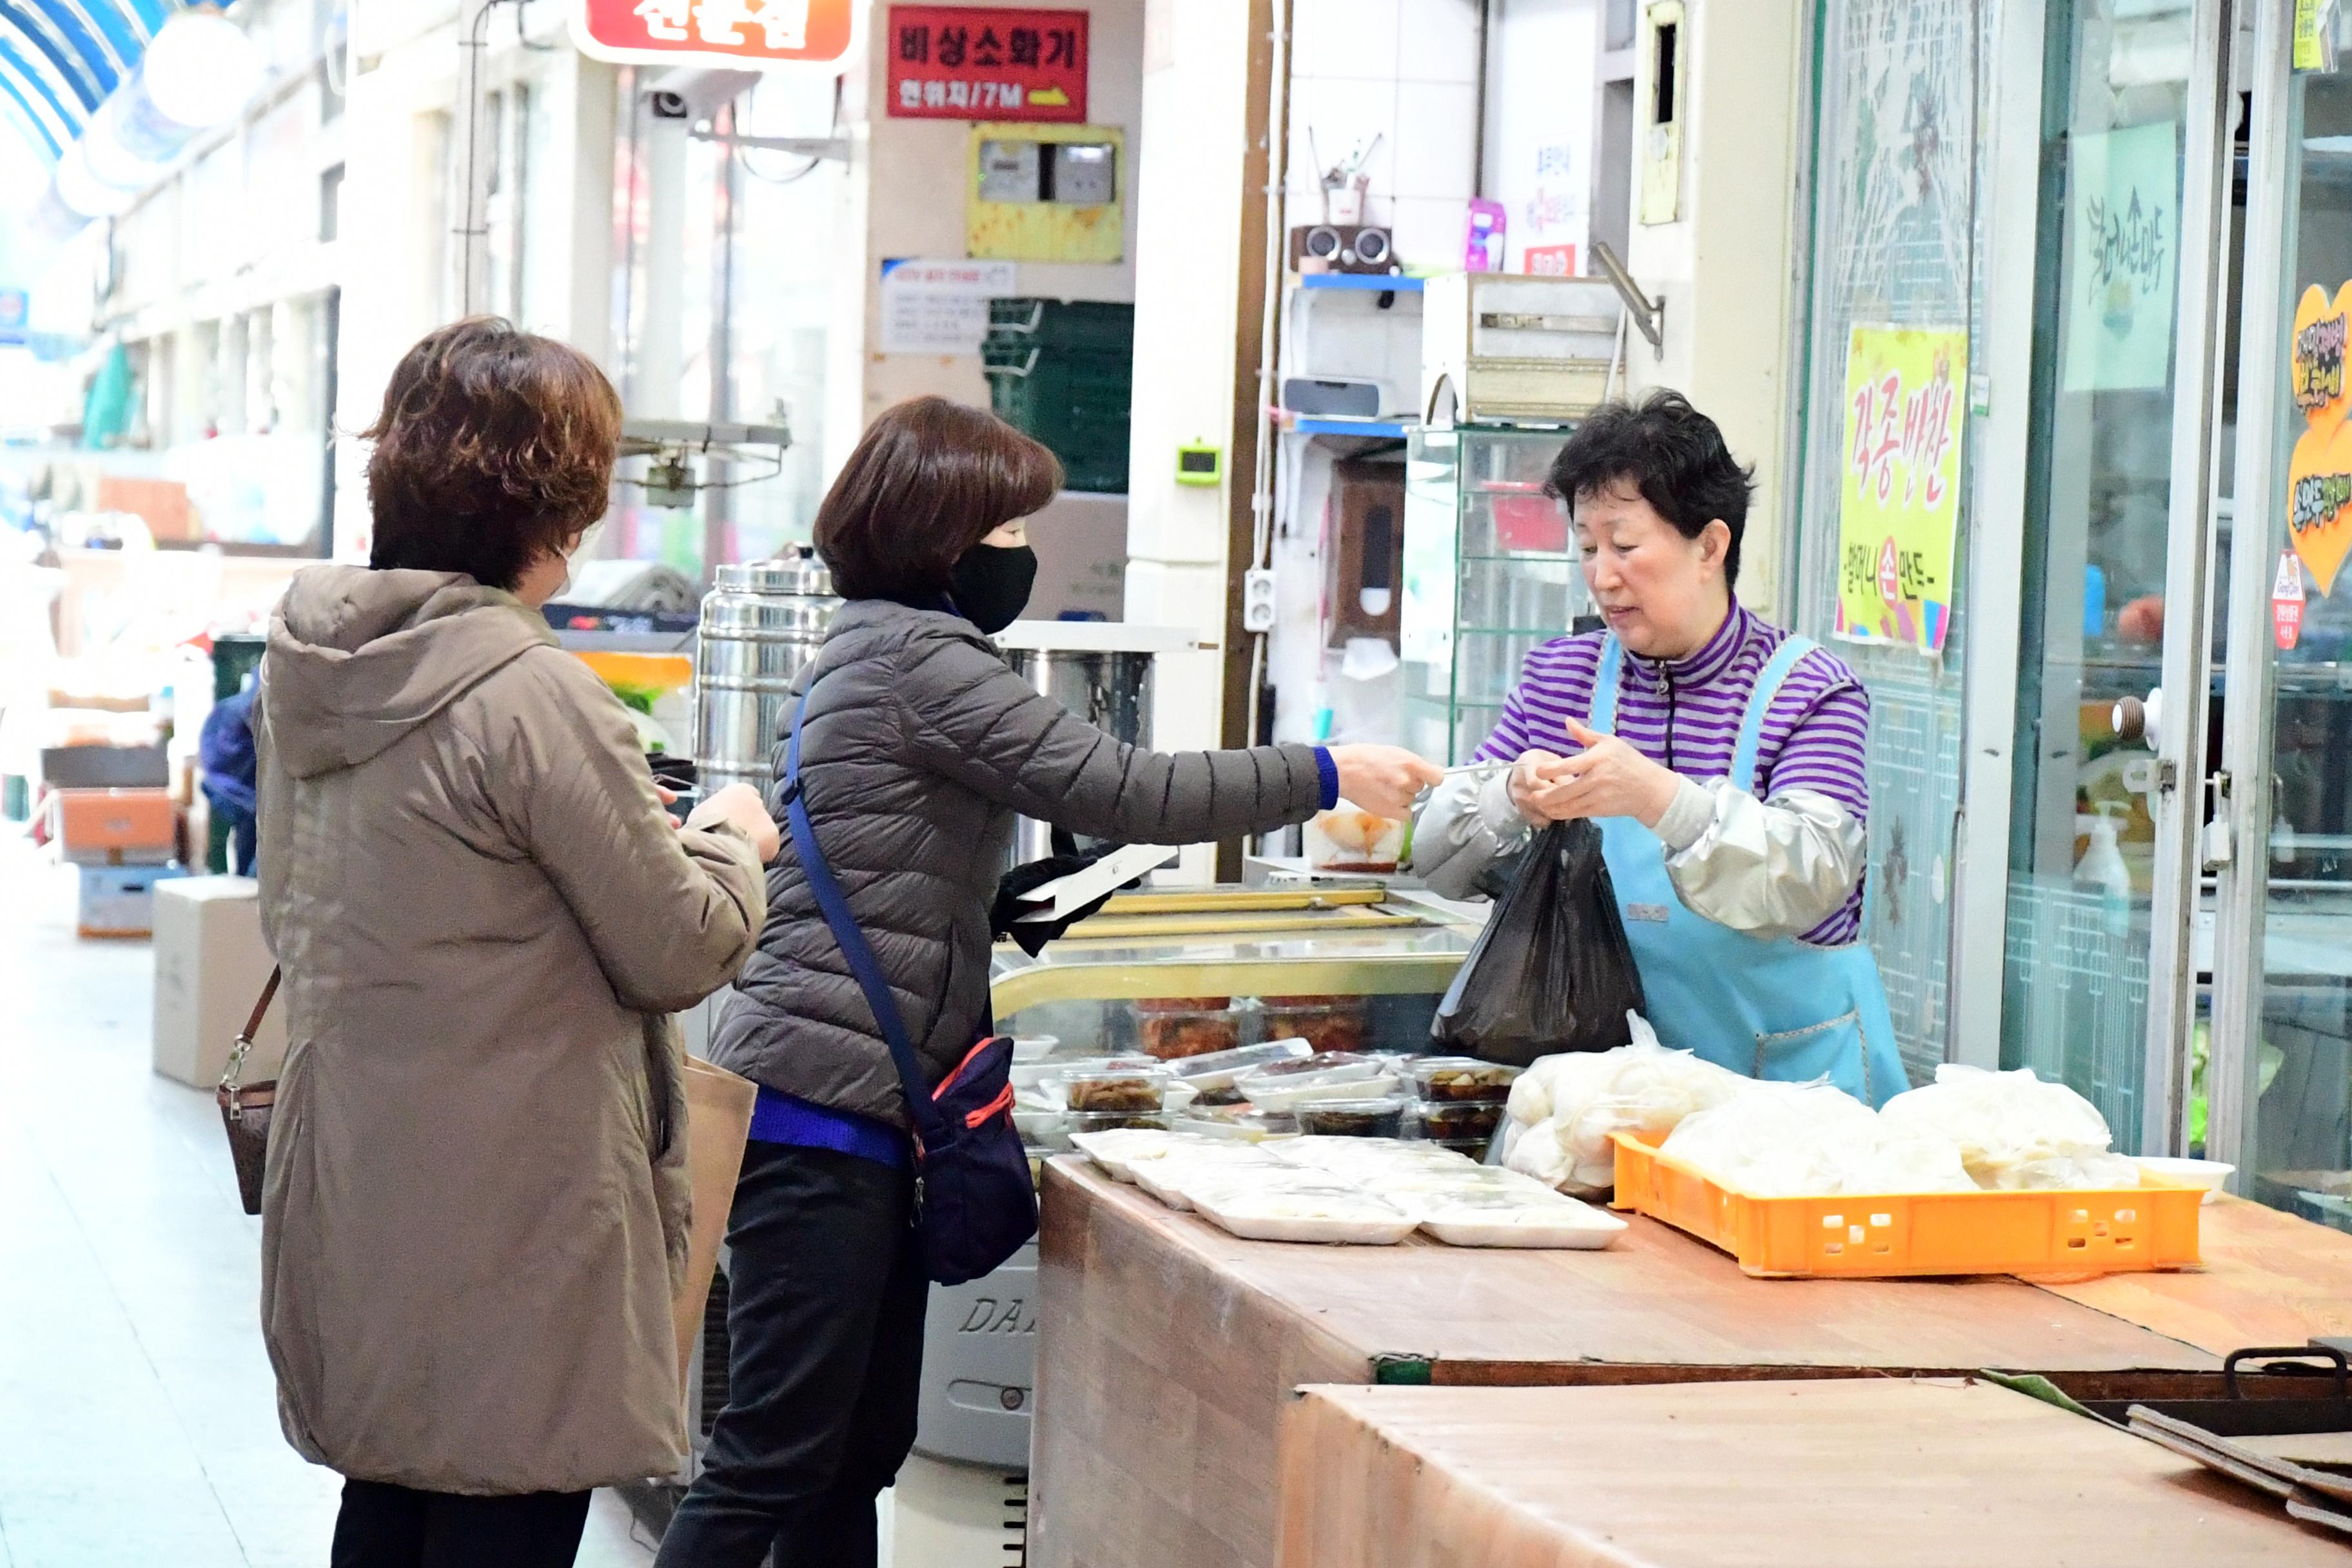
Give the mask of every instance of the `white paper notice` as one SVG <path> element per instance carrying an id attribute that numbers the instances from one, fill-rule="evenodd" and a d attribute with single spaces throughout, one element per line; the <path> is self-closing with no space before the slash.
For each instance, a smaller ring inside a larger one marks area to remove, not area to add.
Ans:
<path id="1" fill-rule="evenodd" d="M 881 352 L 886 353 L 961 355 L 978 354 L 988 330 L 990 300 L 1013 295 L 1017 288 L 1016 264 L 1009 261 L 935 260 L 885 260 L 881 286 Z"/>

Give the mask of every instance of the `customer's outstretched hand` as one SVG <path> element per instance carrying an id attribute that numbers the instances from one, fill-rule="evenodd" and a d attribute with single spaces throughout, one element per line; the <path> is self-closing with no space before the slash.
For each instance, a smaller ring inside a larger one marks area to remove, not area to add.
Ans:
<path id="1" fill-rule="evenodd" d="M 1421 792 L 1442 782 L 1444 771 L 1406 749 L 1388 745 L 1355 744 L 1332 747 L 1329 753 L 1339 773 L 1339 795 L 1358 808 L 1380 816 L 1399 821 L 1411 818 L 1414 802 Z"/>
<path id="2" fill-rule="evenodd" d="M 762 864 L 772 863 L 781 850 L 781 834 L 760 793 L 748 784 L 737 784 L 726 786 L 705 800 L 688 818 L 685 826 L 692 829 L 706 829 L 724 825 L 735 826 L 751 839 Z"/>

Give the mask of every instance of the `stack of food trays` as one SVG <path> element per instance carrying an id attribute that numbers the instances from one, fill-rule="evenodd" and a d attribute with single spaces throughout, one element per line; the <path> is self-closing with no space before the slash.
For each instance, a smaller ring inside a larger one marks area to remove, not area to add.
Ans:
<path id="1" fill-rule="evenodd" d="M 1626 1223 L 1515 1173 L 1479 1164 L 1458 1152 L 1432 1144 L 1382 1138 L 1313 1135 L 1260 1142 L 1149 1128 L 1124 1128 L 1076 1133 L 1072 1143 L 1115 1180 L 1131 1183 L 1173 1209 L 1192 1211 L 1235 1236 L 1261 1241 L 1394 1246 L 1417 1230 L 1451 1246 L 1594 1248 L 1607 1247 Z"/>

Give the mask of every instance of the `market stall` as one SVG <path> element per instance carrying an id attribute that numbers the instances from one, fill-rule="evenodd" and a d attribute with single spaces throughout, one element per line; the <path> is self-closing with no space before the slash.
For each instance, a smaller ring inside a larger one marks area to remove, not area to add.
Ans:
<path id="1" fill-rule="evenodd" d="M 1932 1564 L 2057 1563 L 2181 1568 L 2257 1563 L 2278 1568 L 2344 1563 L 2344 1538 L 2293 1522 L 2226 1480 L 2139 1438 L 1984 1383 L 1874 1380 L 1580 1389 L 1309 1388 L 1290 1406 L 1284 1428 L 1280 1568 L 1395 1568 L 1434 1562 L 1475 1562 L 1501 1568 L 1906 1568 Z"/>
<path id="2" fill-rule="evenodd" d="M 1035 1562 L 1102 1567 L 1273 1563 L 1281 1414 L 1304 1383 L 1500 1385 L 1673 1384 L 1969 1373 L 1982 1369 L 2040 1373 L 2078 1398 L 2159 1398 L 2220 1391 L 2221 1355 L 2021 1280 L 1758 1280 L 1706 1244 L 1642 1217 L 1606 1252 L 1465 1251 L 1414 1239 L 1394 1247 L 1317 1247 L 1244 1241 L 1066 1158 L 1045 1171 L 1033 1519 Z M 2262 1339 L 2224 1315 L 2212 1324 L 2216 1342 L 2290 1343 L 2352 1325 L 2352 1243 L 2328 1258 L 2332 1310 L 2252 1325 L 2286 1338 Z M 2216 1268 L 2235 1251 L 2232 1236 L 2264 1231 L 2277 1217 L 2252 1204 L 2218 1203 L 2206 1212 Z M 2223 1272 L 2221 1288 L 2252 1300 L 2290 1291 L 2250 1265 Z M 2154 1302 L 2212 1275 L 2137 1276 Z"/>
<path id="3" fill-rule="evenodd" d="M 1872 1375 L 1893 1379 L 2034 1373 L 2084 1401 L 2218 1396 L 2228 1351 L 2352 1332 L 2352 1240 L 2234 1199 L 2217 1199 L 2190 1226 L 2192 1272 L 2140 1272 L 2038 1284 L 1997 1273 L 1960 1279 L 1759 1279 L 1697 1237 L 1638 1214 L 1601 1251 L 1454 1247 L 1418 1232 L 1396 1245 L 1320 1247 L 1248 1239 L 1129 1184 L 1067 1148 L 1105 1152 L 1097 1136 L 1169 1141 L 1150 1128 L 1264 1136 L 1272 1125 L 1214 1125 L 1237 1088 L 1199 1065 L 1293 1032 L 1376 1060 L 1366 1071 L 1410 1096 L 1416 1067 L 1381 1053 L 1426 1049 L 1429 1018 L 1473 931 L 1440 910 L 1367 893 L 1130 900 L 1033 961 L 1000 952 L 995 984 L 1001 1021 L 1029 1046 L 1021 1119 L 1042 1161 L 1034 1382 L 1018 1404 L 1034 1417 L 1030 1499 L 1032 1562 L 1103 1568 L 1273 1564 L 1284 1498 L 1278 1444 L 1286 1411 L 1303 1384 L 1424 1384 L 1456 1387 L 1801 1383 Z M 1097 1110 L 1085 1096 L 1114 1089 L 1151 1101 Z M 1971 1192 L 1960 1203 L 2040 1203 L 2044 1194 Z M 1307 1145 L 1342 1146 L 1297 1116 Z M 2242 1378 L 2257 1394 L 2280 1378 Z"/>

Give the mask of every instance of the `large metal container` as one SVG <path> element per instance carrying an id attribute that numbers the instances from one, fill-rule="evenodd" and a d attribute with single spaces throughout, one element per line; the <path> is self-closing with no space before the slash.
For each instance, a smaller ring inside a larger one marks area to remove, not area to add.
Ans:
<path id="1" fill-rule="evenodd" d="M 1018 623 L 998 639 L 1022 679 L 1078 717 L 1130 744 L 1150 747 L 1157 656 L 1168 640 L 1167 634 L 1098 623 Z M 1051 828 L 1045 824 L 1023 817 L 1016 831 L 1013 862 L 1018 865 L 1051 855 Z M 1144 646 L 1123 647 L 1105 645 L 1129 640 Z"/>
<path id="2" fill-rule="evenodd" d="M 829 572 L 810 546 L 800 546 L 777 560 L 718 567 L 715 586 L 702 603 L 697 657 L 695 751 L 701 790 L 707 795 L 733 783 L 750 784 L 765 795 L 772 781 L 772 762 L 781 727 L 789 713 L 793 683 L 814 656 L 842 600 L 835 594 Z"/>

